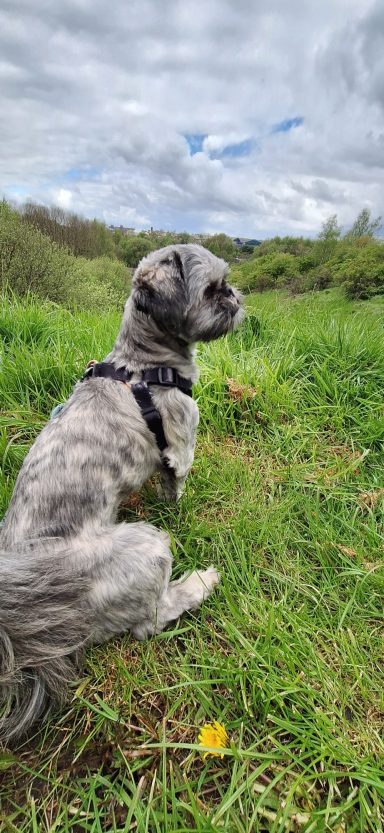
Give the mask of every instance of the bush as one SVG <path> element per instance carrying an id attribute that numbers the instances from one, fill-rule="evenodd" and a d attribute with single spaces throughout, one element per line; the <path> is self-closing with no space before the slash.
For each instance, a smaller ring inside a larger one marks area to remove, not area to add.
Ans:
<path id="1" fill-rule="evenodd" d="M 324 290 L 335 284 L 341 284 L 347 296 L 351 298 L 368 298 L 375 294 L 384 293 L 384 244 L 367 235 L 354 240 L 345 237 L 341 240 L 319 240 L 307 247 L 308 241 L 292 238 L 275 238 L 262 244 L 252 258 L 234 268 L 234 281 L 244 291 L 262 291 L 273 288 L 286 288 L 295 293 Z M 301 253 L 296 255 L 277 250 L 283 246 L 293 248 L 293 241 Z M 325 243 L 332 255 L 326 262 L 321 262 L 325 252 Z M 261 251 L 268 252 L 260 255 Z M 272 251 L 266 251 L 272 247 Z"/>
<path id="2" fill-rule="evenodd" d="M 374 295 L 384 293 L 384 245 L 380 243 L 374 243 L 372 242 L 360 247 L 353 246 L 348 254 L 346 253 L 342 263 L 334 263 L 334 271 L 337 277 L 338 282 L 343 285 L 347 297 L 354 298 L 366 299 Z"/>
<path id="3" fill-rule="evenodd" d="M 324 265 L 316 267 L 310 270 L 303 276 L 304 280 L 305 291 L 321 291 L 326 289 L 331 286 L 334 281 L 331 269 L 325 264 Z"/>
<path id="4" fill-rule="evenodd" d="M 333 277 L 331 269 L 325 264 L 314 271 L 314 283 L 311 288 L 318 290 L 323 290 L 329 287 L 333 282 Z"/>
<path id="5" fill-rule="evenodd" d="M 66 302 L 71 285 L 70 272 L 73 258 L 68 251 L 54 243 L 37 229 L 22 221 L 17 212 L 12 210 L 4 200 L 0 205 L 0 241 L 1 283 L 2 287 L 9 285 L 13 291 L 20 295 L 32 292 L 40 297 L 44 297 L 59 303 Z"/>
<path id="6" fill-rule="evenodd" d="M 260 246 L 255 249 L 255 257 L 262 257 L 268 254 L 280 253 L 285 254 L 289 254 L 297 256 L 302 256 L 308 254 L 313 250 L 314 242 L 308 238 L 298 237 L 298 238 L 289 236 L 283 237 L 276 236 L 276 237 L 263 241 Z"/>
<path id="7" fill-rule="evenodd" d="M 231 260 L 237 255 L 238 251 L 231 238 L 221 232 L 206 239 L 203 244 L 209 251 L 218 257 L 222 258 L 225 260 Z"/>
<path id="8" fill-rule="evenodd" d="M 129 289 L 129 270 L 119 261 L 105 256 L 92 260 L 75 256 L 66 249 L 51 241 L 49 237 L 30 224 L 23 221 L 18 214 L 4 200 L 0 205 L 0 285 L 2 289 L 8 288 L 21 297 L 31 293 L 40 298 L 47 299 L 71 308 L 76 307 L 83 309 L 104 309 L 111 306 L 120 306 L 126 299 Z"/>
<path id="9" fill-rule="evenodd" d="M 298 257 L 298 266 L 299 272 L 303 274 L 310 272 L 316 265 L 316 258 L 314 252 L 312 252 L 309 254 Z"/>
<path id="10" fill-rule="evenodd" d="M 27 202 L 18 209 L 21 217 L 27 224 L 34 227 L 60 246 L 68 248 L 73 254 L 89 258 L 93 258 L 105 255 L 112 257 L 115 255 L 115 242 L 112 234 L 105 224 L 96 220 L 88 220 L 72 212 L 68 212 L 57 206 L 49 207 L 31 202 Z"/>
<path id="11" fill-rule="evenodd" d="M 298 294 L 302 294 L 308 291 L 309 287 L 308 286 L 308 279 L 306 275 L 301 274 L 297 274 L 291 281 L 289 285 L 289 291 L 294 295 Z"/>
<path id="12" fill-rule="evenodd" d="M 237 276 L 237 284 L 243 289 L 250 291 L 255 290 L 262 291 L 272 288 L 278 288 L 288 286 L 299 275 L 298 260 L 295 256 L 289 254 L 276 252 L 264 256 L 250 259 L 245 263 L 238 267 Z"/>
<path id="13" fill-rule="evenodd" d="M 148 236 L 137 235 L 135 236 L 123 237 L 120 242 L 120 250 L 123 261 L 128 266 L 132 268 L 136 268 L 141 259 L 156 249 L 156 243 Z"/>
<path id="14" fill-rule="evenodd" d="M 130 290 L 130 273 L 122 262 L 106 257 L 102 257 L 91 261 L 84 258 L 74 258 L 71 273 L 71 286 L 67 306 L 90 310 L 103 310 L 113 307 L 121 307 L 125 302 Z"/>

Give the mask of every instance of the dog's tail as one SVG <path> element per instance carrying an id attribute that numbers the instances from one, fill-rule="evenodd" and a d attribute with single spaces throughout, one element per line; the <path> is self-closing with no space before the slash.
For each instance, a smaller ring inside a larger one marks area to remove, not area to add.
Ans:
<path id="1" fill-rule="evenodd" d="M 68 555 L 55 553 L 54 557 L 19 554 L 0 552 L 0 711 L 0 740 L 6 744 L 14 743 L 24 736 L 37 719 L 46 719 L 52 707 L 63 705 L 68 695 L 68 684 L 75 679 L 84 646 L 91 638 L 91 626 L 85 604 L 88 583 L 85 577 L 71 575 L 68 569 Z"/>

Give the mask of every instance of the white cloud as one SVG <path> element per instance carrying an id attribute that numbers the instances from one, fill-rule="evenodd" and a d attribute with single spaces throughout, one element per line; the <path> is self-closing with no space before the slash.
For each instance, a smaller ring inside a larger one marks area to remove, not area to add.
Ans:
<path id="1" fill-rule="evenodd" d="M 315 233 L 328 214 L 338 212 L 340 221 L 348 225 L 364 204 L 378 214 L 383 212 L 384 158 L 383 94 L 384 90 L 384 14 L 380 3 L 352 0 L 293 0 L 288 4 L 281 0 L 209 0 L 185 0 L 184 4 L 165 0 L 117 0 L 109 7 L 101 0 L 33 0 L 3 0 L 0 16 L 0 108 L 5 117 L 0 135 L 0 187 L 5 194 L 58 203 L 89 216 L 129 225 L 214 231 L 254 236 L 278 233 Z M 304 123 L 284 132 L 272 133 L 275 124 L 301 116 Z M 192 153 L 185 136 L 203 136 L 199 152 Z M 225 148 L 250 141 L 242 154 L 225 154 Z"/>
<path id="2" fill-rule="evenodd" d="M 72 194 L 70 190 L 61 188 L 53 192 L 54 202 L 62 208 L 67 210 L 71 208 Z"/>

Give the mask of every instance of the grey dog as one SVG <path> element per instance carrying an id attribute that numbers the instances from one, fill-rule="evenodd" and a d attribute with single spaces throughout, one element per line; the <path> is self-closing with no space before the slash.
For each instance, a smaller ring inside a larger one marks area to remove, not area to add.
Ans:
<path id="1" fill-rule="evenodd" d="M 129 630 L 138 640 L 159 632 L 185 611 L 197 608 L 220 580 L 215 567 L 170 581 L 172 558 L 167 534 L 146 523 L 117 523 L 117 511 L 123 498 L 140 487 L 158 469 L 163 496 L 170 500 L 178 499 L 193 461 L 198 414 L 197 404 L 179 388 L 151 387 L 153 401 L 161 417 L 167 444 L 162 456 L 129 385 L 109 378 L 91 378 L 78 382 L 61 412 L 44 427 L 23 463 L 0 534 L 0 701 L 4 704 L 0 735 L 7 744 L 20 739 L 37 719 L 43 720 L 54 706 L 61 706 L 68 694 L 68 684 L 75 679 L 84 646 L 105 641 L 113 635 Z M 116 368 L 128 368 L 132 373 L 131 384 L 141 380 L 147 368 L 171 367 L 194 383 L 199 375 L 194 362 L 194 343 L 215 339 L 233 329 L 243 316 L 240 294 L 227 285 L 228 265 L 201 246 L 189 244 L 165 247 L 145 257 L 137 267 L 116 344 L 105 360 Z"/>

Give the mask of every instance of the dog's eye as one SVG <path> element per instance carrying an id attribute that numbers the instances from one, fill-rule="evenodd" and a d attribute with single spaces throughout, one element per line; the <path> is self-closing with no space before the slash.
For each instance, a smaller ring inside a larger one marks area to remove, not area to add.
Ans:
<path id="1" fill-rule="evenodd" d="M 211 298 L 216 294 L 219 289 L 219 285 L 216 283 L 212 283 L 207 286 L 204 292 L 204 297 L 207 298 Z"/>
<path id="2" fill-rule="evenodd" d="M 227 283 L 225 280 L 223 280 L 220 289 L 220 291 L 224 297 L 229 297 L 233 296 L 233 292 L 231 288 Z"/>

